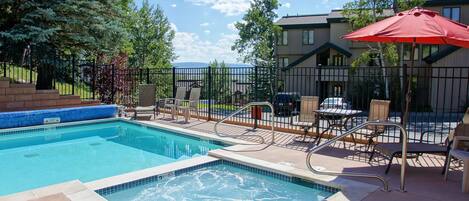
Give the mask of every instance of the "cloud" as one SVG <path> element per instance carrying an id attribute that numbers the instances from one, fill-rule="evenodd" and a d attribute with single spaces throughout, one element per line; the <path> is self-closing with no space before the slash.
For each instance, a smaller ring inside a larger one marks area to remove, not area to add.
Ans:
<path id="1" fill-rule="evenodd" d="M 186 62 L 190 61 L 207 62 L 212 61 L 216 59 L 220 61 L 224 61 L 228 63 L 233 63 L 237 62 L 238 54 L 230 49 L 236 39 L 238 38 L 238 34 L 221 34 L 219 39 L 213 43 L 207 40 L 202 40 L 196 33 L 188 32 L 177 32 L 173 43 L 176 53 L 178 57 L 177 62 Z"/>
<path id="2" fill-rule="evenodd" d="M 244 13 L 249 9 L 250 5 L 250 0 L 184 0 L 193 3 L 194 5 L 203 6 L 208 6 L 212 9 L 216 10 L 222 13 L 227 16 L 234 16 L 239 15 Z"/>
<path id="3" fill-rule="evenodd" d="M 211 24 L 207 22 L 203 22 L 205 23 L 201 23 L 200 26 L 205 27 L 209 26 Z"/>
<path id="4" fill-rule="evenodd" d="M 205 35 L 206 34 L 210 34 L 212 32 L 209 30 L 204 30 Z"/>
<path id="5" fill-rule="evenodd" d="M 235 23 L 237 22 L 234 22 L 227 24 L 227 28 L 230 30 L 235 32 L 238 31 L 236 27 L 235 28 Z"/>
<path id="6" fill-rule="evenodd" d="M 178 29 L 176 25 L 177 24 L 171 23 L 170 24 L 171 29 L 177 32 L 178 30 Z"/>
<path id="7" fill-rule="evenodd" d="M 178 6 L 175 4 L 171 4 L 171 7 L 176 8 Z"/>
<path id="8" fill-rule="evenodd" d="M 292 5 L 288 2 L 284 3 L 283 2 L 282 6 L 288 8 L 292 7 L 290 6 Z"/>

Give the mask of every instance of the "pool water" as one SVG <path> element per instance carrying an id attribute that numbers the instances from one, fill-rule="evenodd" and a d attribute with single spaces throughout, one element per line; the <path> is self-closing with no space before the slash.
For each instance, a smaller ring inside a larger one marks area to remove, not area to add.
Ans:
<path id="1" fill-rule="evenodd" d="M 0 133 L 0 195 L 13 193 L 71 180 L 78 179 L 83 182 L 87 182 L 133 171 L 152 167 L 207 154 L 209 150 L 221 148 L 221 144 L 219 143 L 182 135 L 164 130 L 151 128 L 123 121 L 111 121 L 107 122 L 72 126 L 27 130 L 10 134 Z"/>
<path id="2" fill-rule="evenodd" d="M 220 164 L 189 172 L 176 176 L 163 179 L 155 182 L 119 191 L 109 194 L 103 196 L 110 201 L 140 201 L 191 200 L 208 200 L 212 201 L 231 200 L 264 200 L 287 201 L 313 201 L 324 200 L 335 192 L 325 190 L 315 187 L 313 183 L 301 182 L 291 182 L 257 173 L 230 165 Z"/>

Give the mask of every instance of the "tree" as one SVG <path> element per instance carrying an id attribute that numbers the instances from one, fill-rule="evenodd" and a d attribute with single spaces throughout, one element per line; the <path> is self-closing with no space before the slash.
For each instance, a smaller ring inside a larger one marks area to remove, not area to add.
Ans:
<path id="1" fill-rule="evenodd" d="M 133 48 L 133 52 L 130 56 L 130 64 L 133 66 L 154 68 L 171 67 L 171 63 L 175 58 L 174 50 L 172 42 L 175 36 L 175 31 L 172 29 L 168 19 L 165 15 L 161 7 L 157 5 L 156 9 L 145 0 L 140 9 L 135 8 L 129 28 L 130 42 Z"/>
<path id="2" fill-rule="evenodd" d="M 209 64 L 211 72 L 211 87 L 210 89 L 207 87 L 209 80 L 208 70 L 203 71 L 204 82 L 206 87 L 203 88 L 203 94 L 208 95 L 210 91 L 211 97 L 206 97 L 212 99 L 219 103 L 226 103 L 231 101 L 232 93 L 231 86 L 232 82 L 230 70 L 228 66 L 223 62 L 220 63 L 216 60 Z"/>
<path id="3" fill-rule="evenodd" d="M 251 77 L 251 80 L 258 83 L 257 88 L 253 90 L 257 92 L 256 97 L 265 100 L 272 97 L 275 92 L 275 75 L 276 69 L 274 69 L 276 64 L 275 57 L 275 47 L 276 37 L 281 30 L 279 26 L 275 25 L 274 20 L 278 17 L 274 10 L 277 10 L 279 6 L 279 2 L 276 0 L 253 0 L 247 12 L 244 16 L 242 21 L 236 23 L 235 26 L 239 31 L 239 39 L 236 40 L 232 48 L 242 55 L 243 59 L 243 62 L 251 64 L 255 66 L 260 66 L 258 74 L 263 76 Z"/>
<path id="4" fill-rule="evenodd" d="M 359 29 L 387 17 L 385 13 L 388 10 L 393 9 L 394 12 L 397 12 L 417 6 L 421 5 L 426 1 L 422 0 L 355 0 L 345 4 L 343 12 L 344 15 L 348 20 L 353 30 Z M 376 58 L 378 58 L 376 62 L 381 68 L 384 80 L 385 90 L 385 97 L 389 99 L 389 83 L 386 66 L 397 66 L 399 59 L 396 44 L 385 44 L 377 43 L 377 47 L 369 46 L 369 49 L 362 54 L 355 60 L 352 63 L 352 67 L 356 67 L 368 63 Z"/>
<path id="5" fill-rule="evenodd" d="M 33 55 L 34 63 L 38 68 L 37 89 L 51 89 L 55 62 L 54 61 L 64 55 L 106 55 L 113 54 L 117 52 L 122 41 L 125 31 L 122 27 L 121 19 L 122 15 L 122 2 L 117 0 L 98 0 L 94 1 L 84 0 L 50 0 L 46 1 L 38 0 L 5 0 L 0 2 L 0 9 L 2 12 L 0 22 L 0 50 L 3 58 L 17 62 L 25 50 Z"/>

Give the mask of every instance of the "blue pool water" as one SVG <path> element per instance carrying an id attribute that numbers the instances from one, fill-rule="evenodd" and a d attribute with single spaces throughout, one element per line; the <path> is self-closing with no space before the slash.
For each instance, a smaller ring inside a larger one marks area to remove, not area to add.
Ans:
<path id="1" fill-rule="evenodd" d="M 214 142 L 177 134 L 164 130 L 156 129 L 122 121 L 109 121 L 109 122 L 59 127 L 21 131 L 13 133 L 0 133 L 0 195 L 8 194 L 71 180 L 76 179 L 86 182 L 138 170 L 161 165 L 205 154 L 210 150 L 223 147 L 220 143 Z"/>
<path id="2" fill-rule="evenodd" d="M 196 200 L 218 201 L 227 200 L 264 200 L 287 201 L 316 201 L 323 200 L 337 191 L 331 190 L 321 189 L 321 185 L 300 181 L 288 181 L 252 171 L 225 164 L 219 164 L 188 172 L 172 177 L 168 177 L 158 181 L 121 190 L 117 190 L 113 193 L 101 194 L 107 199 L 111 201 L 135 201 Z"/>

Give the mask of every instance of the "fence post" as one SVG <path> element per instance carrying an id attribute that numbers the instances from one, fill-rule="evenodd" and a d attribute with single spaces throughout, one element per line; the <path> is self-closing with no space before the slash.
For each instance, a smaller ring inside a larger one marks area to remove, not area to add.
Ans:
<path id="1" fill-rule="evenodd" d="M 176 68 L 174 67 L 172 67 L 172 83 L 173 93 L 172 97 L 175 97 L 176 95 Z"/>
<path id="2" fill-rule="evenodd" d="M 208 74 L 207 72 L 208 80 L 208 90 L 207 88 L 208 96 L 207 94 L 208 100 L 208 117 L 207 121 L 210 121 L 212 117 L 211 118 L 212 108 L 212 70 L 211 65 L 208 65 Z"/>
<path id="3" fill-rule="evenodd" d="M 144 83 L 142 82 L 143 80 L 143 72 L 142 68 L 139 68 L 139 84 L 140 84 Z"/>
<path id="4" fill-rule="evenodd" d="M 111 64 L 111 102 L 114 103 L 116 102 L 114 102 L 115 84 L 115 68 L 114 64 Z"/>
<path id="5" fill-rule="evenodd" d="M 75 55 L 72 55 L 72 95 L 75 95 Z"/>
<path id="6" fill-rule="evenodd" d="M 256 64 L 254 70 L 255 70 L 254 75 L 254 91 L 255 101 L 259 101 L 258 90 L 258 67 Z M 255 116 L 254 121 L 254 128 L 255 130 L 258 126 L 258 122 L 257 115 L 253 115 Z M 257 112 L 257 108 L 256 108 L 253 110 Z M 255 106 L 253 107 L 257 107 L 259 106 Z M 253 112 L 252 109 L 251 112 Z M 252 113 L 251 116 L 253 116 Z"/>
<path id="7" fill-rule="evenodd" d="M 32 62 L 32 48 L 30 48 L 29 57 L 29 77 L 30 83 L 33 83 L 32 78 L 33 69 Z"/>
<path id="8" fill-rule="evenodd" d="M 151 84 L 150 81 L 150 69 L 148 68 L 146 68 L 146 76 L 147 84 Z"/>
<path id="9" fill-rule="evenodd" d="M 92 96 L 93 100 L 97 99 L 95 97 L 96 79 L 96 60 L 94 59 L 93 58 L 92 74 Z"/>
<path id="10" fill-rule="evenodd" d="M 321 83 L 322 77 L 321 72 L 322 74 L 322 65 L 320 64 L 317 65 L 318 73 L 317 88 L 317 94 L 319 98 L 320 102 L 322 99 L 321 100 L 322 95 L 322 88 Z"/>
<path id="11" fill-rule="evenodd" d="M 7 68 L 7 64 L 5 61 L 3 64 L 4 73 L 3 71 L 3 77 L 7 77 L 7 72 L 6 74 Z"/>

